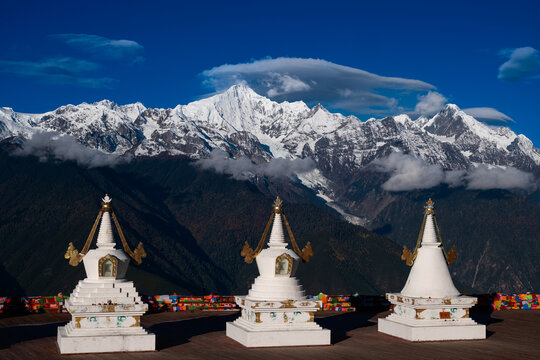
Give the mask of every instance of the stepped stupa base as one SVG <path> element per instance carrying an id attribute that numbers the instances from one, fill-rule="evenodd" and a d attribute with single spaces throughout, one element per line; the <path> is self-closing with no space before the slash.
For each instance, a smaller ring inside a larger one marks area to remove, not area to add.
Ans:
<path id="1" fill-rule="evenodd" d="M 378 320 L 378 331 L 393 336 L 412 341 L 438 341 L 486 339 L 486 326 L 478 324 L 469 317 L 469 309 L 478 302 L 475 297 L 461 296 L 442 298 L 421 298 L 409 297 L 399 294 L 387 294 L 387 298 L 391 304 L 391 313 L 388 317 Z"/>
<path id="2" fill-rule="evenodd" d="M 330 345 L 330 330 L 320 328 L 315 330 L 278 330 L 256 331 L 247 329 L 233 322 L 227 322 L 226 331 L 227 336 L 238 342 L 246 347 L 275 347 L 298 346 Z"/>
<path id="3" fill-rule="evenodd" d="M 404 324 L 387 319 L 378 319 L 378 331 L 383 333 L 410 341 L 438 341 L 461 340 L 485 339 L 486 330 L 484 325 L 445 325 L 441 326 L 427 325 L 412 325 Z"/>
<path id="4" fill-rule="evenodd" d="M 142 334 L 134 334 L 114 335 L 110 334 L 106 336 L 100 335 L 85 335 L 69 336 L 65 327 L 58 327 L 57 343 L 61 354 L 103 353 L 112 352 L 132 352 L 155 351 L 155 335 L 150 333 Z"/>
<path id="5" fill-rule="evenodd" d="M 314 322 L 314 313 L 321 308 L 321 301 L 304 300 L 262 301 L 247 300 L 245 296 L 237 296 L 235 300 L 242 310 L 241 317 L 233 322 L 228 322 L 226 328 L 226 335 L 236 341 L 247 347 L 307 346 L 331 344 L 330 330 L 324 329 Z"/>

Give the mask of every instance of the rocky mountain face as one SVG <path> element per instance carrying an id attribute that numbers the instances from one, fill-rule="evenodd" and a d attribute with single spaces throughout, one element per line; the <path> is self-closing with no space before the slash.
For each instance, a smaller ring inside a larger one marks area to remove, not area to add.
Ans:
<path id="1" fill-rule="evenodd" d="M 449 105 L 434 117 L 412 120 L 406 115 L 360 121 L 357 117 L 331 113 L 320 105 L 310 108 L 304 102 L 278 103 L 257 94 L 245 85 L 236 85 L 221 94 L 170 109 L 150 109 L 139 103 L 121 106 L 106 100 L 92 104 L 68 105 L 44 114 L 20 114 L 9 108 L 0 108 L 0 140 L 8 138 L 30 138 L 35 132 L 50 131 L 70 135 L 86 147 L 117 155 L 156 156 L 160 154 L 181 155 L 194 159 L 207 158 L 213 149 L 221 149 L 234 158 L 246 157 L 255 163 L 263 163 L 275 158 L 295 159 L 310 157 L 317 167 L 309 173 L 298 174 L 299 180 L 328 200 L 357 215 L 359 211 L 352 205 L 340 202 L 341 188 L 348 186 L 347 180 L 356 176 L 360 170 L 376 159 L 384 157 L 397 150 L 424 160 L 428 164 L 439 164 L 445 169 L 468 169 L 479 164 L 494 166 L 510 166 L 537 174 L 540 168 L 540 152 L 524 135 L 517 135 L 507 127 L 489 127 L 463 112 L 455 105 Z"/>
<path id="2" fill-rule="evenodd" d="M 128 275 L 141 294 L 245 294 L 258 274 L 256 263 L 246 264 L 240 253 L 246 240 L 255 248 L 269 218 L 273 199 L 265 196 L 250 181 L 238 181 L 210 171 L 202 171 L 191 165 L 191 160 L 180 157 L 138 158 L 115 167 L 86 168 L 71 162 L 41 162 L 34 157 L 15 157 L 0 149 L 0 196 L 4 208 L 0 223 L 0 296 L 23 294 L 30 295 L 55 294 L 60 291 L 69 294 L 84 275 L 83 265 L 72 268 L 63 256 L 70 241 L 81 251 L 101 205 L 99 200 L 106 192 L 112 195 L 115 212 L 131 249 L 142 241 L 147 254 L 141 266 L 130 265 Z M 329 213 L 322 204 L 285 202 L 284 209 L 295 237 L 301 247 L 310 241 L 315 254 L 309 263 L 300 265 L 297 275 L 308 294 L 361 292 L 367 294 L 378 294 L 388 290 L 397 291 L 406 278 L 406 267 L 400 259 L 400 247 L 386 238 L 340 219 L 339 215 Z M 121 247 L 119 236 L 115 233 L 117 247 Z"/>
<path id="3" fill-rule="evenodd" d="M 75 174 L 84 173 L 89 177 L 80 183 L 102 191 L 110 185 L 123 194 L 123 186 L 136 187 L 137 199 L 124 200 L 126 209 L 143 207 L 150 202 L 143 193 L 152 191 L 145 182 L 160 190 L 158 203 L 153 204 L 153 210 L 164 205 L 167 209 L 149 230 L 140 229 L 140 223 L 147 213 L 140 212 L 132 223 L 138 234 L 153 234 L 163 227 L 166 233 L 155 247 L 154 264 L 171 274 L 166 280 L 180 285 L 181 289 L 201 290 L 180 275 L 184 272 L 176 255 L 194 252 L 190 276 L 201 277 L 210 269 L 227 269 L 218 276 L 205 279 L 203 287 L 236 290 L 245 279 L 234 278 L 233 274 L 241 268 L 236 257 L 222 242 L 228 235 L 227 231 L 239 231 L 233 220 L 223 223 L 211 205 L 201 208 L 196 205 L 209 189 L 215 187 L 211 201 L 221 208 L 228 202 L 219 188 L 228 177 L 198 170 L 184 164 L 202 159 L 215 161 L 212 151 L 220 149 L 243 165 L 227 165 L 232 173 L 236 167 L 250 183 L 241 181 L 249 190 L 230 185 L 232 191 L 240 191 L 239 201 L 256 189 L 252 205 L 277 194 L 295 203 L 310 203 L 298 207 L 298 213 L 312 215 L 312 205 L 319 209 L 327 205 L 334 208 L 315 213 L 329 217 L 324 229 L 316 227 L 317 219 L 306 220 L 300 217 L 297 223 L 308 236 L 317 237 L 315 227 L 326 237 L 319 245 L 326 257 L 336 260 L 329 274 L 321 270 L 311 287 L 323 286 L 324 279 L 334 283 L 333 290 L 343 291 L 357 283 L 367 291 L 379 291 L 387 284 L 395 287 L 405 272 L 390 280 L 387 271 L 375 282 L 363 263 L 375 265 L 361 254 L 371 253 L 374 259 L 383 259 L 382 251 L 368 247 L 383 244 L 398 255 L 399 249 L 382 237 L 370 237 L 378 243 L 367 245 L 348 235 L 346 245 L 339 245 L 344 223 L 336 223 L 337 212 L 352 224 L 362 224 L 401 245 L 414 246 L 421 221 L 422 204 L 431 196 L 441 207 L 439 221 L 448 246 L 457 245 L 459 257 L 453 275 L 466 287 L 481 291 L 532 291 L 540 289 L 539 274 L 533 254 L 540 252 L 540 194 L 532 189 L 516 194 L 505 191 L 474 191 L 442 185 L 423 190 L 405 191 L 387 191 L 381 187 L 390 174 L 374 170 L 371 164 L 399 151 L 445 170 L 468 171 L 482 165 L 495 168 L 513 167 L 535 175 L 537 185 L 540 172 L 540 151 L 523 135 L 517 135 L 508 128 L 487 126 L 461 111 L 456 105 L 448 105 L 435 116 L 412 120 L 406 115 L 362 121 L 355 117 L 332 113 L 320 105 L 310 108 L 303 102 L 273 102 L 240 84 L 221 94 L 170 109 L 150 109 L 139 103 L 121 106 L 106 100 L 94 104 L 66 105 L 45 114 L 22 114 L 8 108 L 0 108 L 0 151 L 10 151 L 42 131 L 69 135 L 86 148 L 133 159 L 130 163 L 111 169 L 73 169 L 63 164 Z M 290 159 L 312 158 L 314 166 L 307 171 L 298 172 L 295 179 L 271 177 L 281 170 L 278 166 L 260 175 L 254 170 L 258 166 L 272 165 L 281 158 Z M 346 269 L 356 277 L 349 282 L 338 283 L 336 269 Z M 13 183 L 7 176 L 0 185 L 5 194 L 10 194 L 9 186 L 19 185 L 23 180 Z M 237 211 L 231 206 L 227 211 L 231 214 L 250 216 L 249 206 Z M 190 240 L 184 245 L 174 243 L 178 233 Z M 239 247 L 248 234 L 244 231 L 234 241 Z M 6 156 L 5 161 L 16 171 L 16 161 Z M 357 227 L 347 224 L 347 234 L 355 233 Z M 159 258 L 164 250 L 174 252 L 168 258 Z M 26 174 L 31 174 L 36 164 L 28 166 Z M 30 280 L 24 280 L 21 285 L 27 288 Z M 227 253 L 226 261 L 222 261 L 221 253 Z M 348 253 L 356 255 L 355 260 L 349 259 Z M 4 261 L 5 269 L 14 264 Z M 9 230 L 4 227 L 3 234 L 9 236 Z M 53 174 L 52 168 L 47 168 L 46 173 Z M 252 225 L 242 223 L 247 230 Z M 69 146 L 58 151 L 69 151 Z"/>
<path id="4" fill-rule="evenodd" d="M 30 137 L 35 131 L 53 131 L 70 135 L 86 146 L 109 153 L 122 154 L 133 150 L 135 154 L 152 156 L 165 152 L 174 155 L 182 154 L 194 158 L 204 157 L 211 149 L 219 148 L 235 156 L 246 155 L 257 163 L 275 157 L 293 158 L 311 156 L 321 170 L 328 171 L 338 167 L 342 171 L 353 171 L 389 151 L 398 149 L 419 157 L 431 164 L 440 164 L 447 169 L 466 168 L 476 163 L 511 166 L 531 170 L 540 167 L 540 152 L 524 135 L 517 135 L 507 127 L 489 127 L 463 112 L 455 105 L 449 105 L 434 117 L 413 121 L 406 115 L 361 121 L 355 117 L 331 113 L 320 105 L 310 109 L 302 101 L 277 103 L 257 94 L 244 85 L 236 85 L 221 94 L 170 109 L 150 109 L 139 103 L 121 106 L 106 100 L 92 104 L 68 105 L 44 114 L 22 114 L 5 107 L 0 110 L 0 135 L 2 139 L 12 136 Z"/>

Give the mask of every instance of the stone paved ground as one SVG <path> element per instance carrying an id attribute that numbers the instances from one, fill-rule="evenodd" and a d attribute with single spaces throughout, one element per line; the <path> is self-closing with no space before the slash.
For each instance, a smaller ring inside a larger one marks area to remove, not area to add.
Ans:
<path id="1" fill-rule="evenodd" d="M 171 313 L 151 314 L 143 317 L 143 324 L 157 335 L 157 346 L 160 351 L 143 353 L 68 355 L 60 356 L 56 345 L 56 328 L 69 320 L 69 314 L 42 314 L 0 318 L 0 359 L 191 359 L 334 359 L 540 359 L 540 311 L 510 310 L 476 314 L 478 321 L 487 325 L 488 339 L 481 341 L 465 341 L 413 343 L 381 334 L 377 332 L 376 319 L 387 314 L 374 312 L 340 313 L 327 312 L 318 314 L 316 322 L 332 330 L 332 346 L 248 349 L 225 336 L 225 323 L 238 317 L 238 313 Z"/>

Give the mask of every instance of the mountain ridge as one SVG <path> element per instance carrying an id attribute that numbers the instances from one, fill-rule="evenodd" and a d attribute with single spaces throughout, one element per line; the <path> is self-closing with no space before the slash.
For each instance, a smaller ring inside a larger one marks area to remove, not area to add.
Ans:
<path id="1" fill-rule="evenodd" d="M 255 164 L 263 164 L 277 158 L 293 159 L 310 157 L 316 166 L 310 171 L 297 174 L 298 180 L 337 208 L 354 216 L 362 216 L 354 206 L 340 200 L 348 181 L 377 159 L 384 159 L 394 152 L 398 151 L 420 159 L 429 165 L 438 165 L 447 170 L 467 170 L 482 165 L 501 168 L 513 167 L 536 175 L 540 174 L 540 152 L 525 135 L 517 135 L 509 128 L 488 126 L 461 111 L 457 105 L 449 104 L 436 115 L 413 120 L 406 114 L 362 121 L 354 116 L 345 116 L 339 113 L 332 113 L 319 104 L 310 109 L 303 101 L 278 103 L 258 94 L 244 84 L 233 86 L 224 92 L 204 99 L 167 109 L 151 109 L 140 103 L 119 105 L 106 99 L 92 104 L 67 105 L 43 114 L 22 114 L 7 108 L 0 108 L 0 140 L 14 138 L 21 142 L 39 132 L 52 132 L 69 135 L 84 146 L 108 154 L 152 157 L 164 153 L 176 156 L 186 156 L 192 159 L 207 159 L 213 150 L 220 149 L 233 159 L 246 158 Z"/>

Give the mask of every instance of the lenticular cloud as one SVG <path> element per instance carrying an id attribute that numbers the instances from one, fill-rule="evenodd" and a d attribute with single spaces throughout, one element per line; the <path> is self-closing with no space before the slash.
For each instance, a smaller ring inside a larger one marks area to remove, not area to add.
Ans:
<path id="1" fill-rule="evenodd" d="M 203 71 L 204 83 L 218 92 L 223 91 L 233 85 L 240 83 L 244 83 L 258 93 L 278 101 L 289 101 L 302 100 L 308 102 L 321 102 L 330 107 L 371 115 L 381 113 L 395 112 L 407 92 L 414 102 L 417 94 L 436 88 L 434 86 L 420 80 L 381 76 L 362 70 L 329 62 L 321 59 L 301 58 L 282 58 L 273 59 L 269 58 L 246 63 L 232 65 L 227 64 Z"/>

